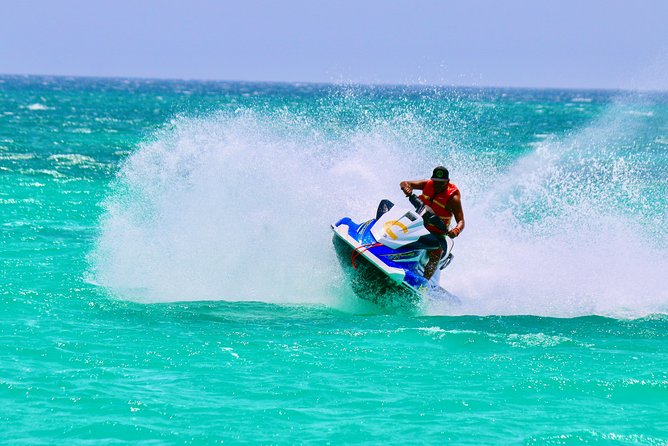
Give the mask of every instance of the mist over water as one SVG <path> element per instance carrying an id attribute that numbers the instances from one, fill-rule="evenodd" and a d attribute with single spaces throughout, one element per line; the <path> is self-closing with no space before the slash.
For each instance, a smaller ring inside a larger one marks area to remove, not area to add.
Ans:
<path id="1" fill-rule="evenodd" d="M 398 147 L 380 133 L 354 134 L 345 139 L 333 140 L 322 135 L 311 124 L 289 116 L 263 116 L 246 110 L 232 115 L 222 113 L 199 119 L 177 119 L 149 142 L 142 145 L 123 167 L 114 193 L 109 199 L 98 250 L 95 255 L 98 280 L 127 296 L 148 301 L 222 299 L 276 302 L 333 304 L 348 292 L 332 250 L 329 225 L 342 215 L 354 214 L 363 218 L 384 190 L 396 189 L 392 179 L 400 177 L 402 166 Z M 365 168 L 377 157 L 386 161 L 386 176 Z M 336 153 L 348 153 L 347 159 L 339 160 Z"/>
<path id="2" fill-rule="evenodd" d="M 283 110 L 261 111 L 245 108 L 195 117 L 179 117 L 141 144 L 123 165 L 108 200 L 96 249 L 92 256 L 95 279 L 123 298 L 147 302 L 186 300 L 249 300 L 276 303 L 310 303 L 354 309 L 356 303 L 334 256 L 329 225 L 344 215 L 359 221 L 373 217 L 379 199 L 405 200 L 398 187 L 399 180 L 426 178 L 436 164 L 445 164 L 462 192 L 467 229 L 456 241 L 455 261 L 442 275 L 442 285 L 463 300 L 461 307 L 429 302 L 424 310 L 428 314 L 531 314 L 564 317 L 594 314 L 629 317 L 668 312 L 665 276 L 668 266 L 666 235 L 665 164 L 651 154 L 657 112 L 652 102 L 618 101 L 585 125 L 559 134 L 540 134 L 517 154 L 475 147 L 492 128 L 483 126 L 482 113 L 466 131 L 454 131 L 463 118 L 455 107 L 438 115 L 402 108 L 388 115 L 361 113 L 359 103 L 343 98 L 339 107 L 349 107 L 358 124 L 349 126 L 342 119 Z"/>
<path id="3" fill-rule="evenodd" d="M 664 221 L 666 214 L 665 178 L 666 166 L 647 156 L 648 149 L 643 147 L 648 125 L 636 102 L 626 100 L 613 103 L 601 116 L 585 127 L 560 137 L 552 136 L 534 145 L 534 150 L 514 162 L 507 171 L 499 174 L 490 189 L 471 205 L 467 214 L 468 236 L 459 242 L 456 263 L 446 281 L 452 290 L 468 298 L 459 312 L 479 314 L 531 314 L 566 317 L 590 314 L 633 317 L 668 311 L 668 290 L 664 276 L 668 270 L 668 248 Z"/>

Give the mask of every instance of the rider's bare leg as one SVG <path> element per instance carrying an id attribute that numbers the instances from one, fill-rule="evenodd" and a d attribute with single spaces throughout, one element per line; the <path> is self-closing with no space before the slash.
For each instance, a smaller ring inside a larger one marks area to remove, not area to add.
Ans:
<path id="1" fill-rule="evenodd" d="M 438 265 L 438 263 L 443 252 L 443 250 L 439 248 L 439 249 L 432 250 L 428 252 L 429 257 L 429 261 L 425 267 L 424 274 L 425 279 L 429 280 L 435 272 Z"/>

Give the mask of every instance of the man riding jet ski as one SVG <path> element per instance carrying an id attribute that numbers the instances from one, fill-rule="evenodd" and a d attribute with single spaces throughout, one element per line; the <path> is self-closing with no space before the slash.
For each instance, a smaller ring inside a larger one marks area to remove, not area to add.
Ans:
<path id="1" fill-rule="evenodd" d="M 346 217 L 331 226 L 334 232 L 333 242 L 340 262 L 349 277 L 352 288 L 359 297 L 386 306 L 417 304 L 424 297 L 440 299 L 457 302 L 457 298 L 439 286 L 440 271 L 448 265 L 453 257 L 451 251 L 454 243 L 451 239 L 458 235 L 464 224 L 458 190 L 449 186 L 448 169 L 437 167 L 431 180 L 401 182 L 402 190 L 408 195 L 411 207 L 396 206 L 388 200 L 381 200 L 375 218 L 359 224 Z M 458 226 L 449 231 L 446 223 L 454 214 Z M 422 189 L 423 193 L 419 198 L 412 194 L 412 189 Z"/>
<path id="2" fill-rule="evenodd" d="M 461 204 L 461 195 L 459 190 L 456 185 L 450 182 L 448 170 L 444 166 L 439 166 L 434 169 L 431 180 L 407 181 L 400 182 L 400 186 L 406 196 L 410 196 L 415 188 L 423 191 L 419 198 L 423 203 L 431 208 L 435 214 L 443 220 L 446 228 L 449 228 L 453 214 L 457 224 L 453 229 L 447 231 L 447 236 L 451 238 L 457 237 L 465 227 L 464 215 Z M 429 280 L 433 274 L 444 249 L 430 251 L 429 256 L 429 262 L 425 268 L 425 278 Z M 440 234 L 436 231 L 432 230 L 431 232 L 441 237 L 442 241 L 442 247 L 445 248 L 444 234 Z"/>

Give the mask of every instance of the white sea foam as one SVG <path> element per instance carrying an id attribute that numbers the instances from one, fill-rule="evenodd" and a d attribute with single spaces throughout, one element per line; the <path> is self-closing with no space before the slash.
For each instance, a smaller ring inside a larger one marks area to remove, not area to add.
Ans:
<path id="1" fill-rule="evenodd" d="M 0 160 L 12 160 L 21 161 L 35 159 L 36 155 L 35 154 L 25 153 L 2 153 L 4 154 L 0 154 Z"/>
<path id="2" fill-rule="evenodd" d="M 631 110 L 627 111 L 628 114 L 634 116 L 649 117 L 653 117 L 654 115 L 655 114 L 651 111 L 650 111 Z"/>
<path id="3" fill-rule="evenodd" d="M 27 109 L 33 111 L 39 111 L 53 109 L 41 103 L 34 103 L 24 107 Z"/>
<path id="4" fill-rule="evenodd" d="M 91 134 L 92 132 L 93 131 L 89 128 L 82 127 L 80 128 L 76 128 L 71 130 L 72 133 L 87 134 Z"/>
<path id="5" fill-rule="evenodd" d="M 78 154 L 55 154 L 48 157 L 49 160 L 54 161 L 58 164 L 67 165 L 99 165 L 99 163 L 93 158 L 89 156 Z"/>

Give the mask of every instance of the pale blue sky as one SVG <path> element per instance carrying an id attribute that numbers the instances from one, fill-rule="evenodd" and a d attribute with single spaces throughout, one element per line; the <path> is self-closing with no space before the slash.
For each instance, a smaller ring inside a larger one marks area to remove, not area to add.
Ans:
<path id="1" fill-rule="evenodd" d="M 392 83 L 499 86 L 668 89 L 668 1 L 650 0 L 503 0 L 432 1 L 350 0 L 324 2 L 299 0 L 234 2 L 207 0 L 171 1 L 143 0 L 0 0 L 0 74 L 47 74 L 267 81 Z"/>

